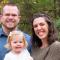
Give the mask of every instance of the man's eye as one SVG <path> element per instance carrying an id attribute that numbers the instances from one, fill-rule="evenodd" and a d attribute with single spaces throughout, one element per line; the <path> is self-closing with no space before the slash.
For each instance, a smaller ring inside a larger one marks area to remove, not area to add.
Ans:
<path id="1" fill-rule="evenodd" d="M 18 16 L 16 14 L 12 14 L 12 16 Z"/>
<path id="2" fill-rule="evenodd" d="M 18 16 L 15 14 L 5 14 L 5 16 L 11 16 L 9 15 L 14 16 Z"/>
<path id="3" fill-rule="evenodd" d="M 10 16 L 10 14 L 5 14 L 5 16 Z"/>

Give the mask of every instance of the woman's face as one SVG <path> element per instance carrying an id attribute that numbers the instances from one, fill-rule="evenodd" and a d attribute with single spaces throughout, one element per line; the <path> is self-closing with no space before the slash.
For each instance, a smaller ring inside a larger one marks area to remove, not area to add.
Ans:
<path id="1" fill-rule="evenodd" d="M 47 22 L 46 22 L 44 17 L 37 17 L 39 18 L 35 18 L 33 22 L 33 26 L 35 34 L 42 40 L 47 39 L 48 33 L 48 26 Z"/>

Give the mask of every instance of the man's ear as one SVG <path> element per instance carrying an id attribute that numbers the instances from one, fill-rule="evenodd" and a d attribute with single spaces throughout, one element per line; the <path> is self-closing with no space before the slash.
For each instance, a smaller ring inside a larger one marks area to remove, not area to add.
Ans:
<path id="1" fill-rule="evenodd" d="M 17 17 L 20 19 L 18 20 L 21 20 L 21 16 Z"/>
<path id="2" fill-rule="evenodd" d="M 0 14 L 0 25 L 2 22 L 2 14 Z"/>
<path id="3" fill-rule="evenodd" d="M 21 18 L 21 16 L 18 16 L 18 24 L 20 22 Z"/>
<path id="4" fill-rule="evenodd" d="M 18 17 L 21 18 L 21 16 Z"/>

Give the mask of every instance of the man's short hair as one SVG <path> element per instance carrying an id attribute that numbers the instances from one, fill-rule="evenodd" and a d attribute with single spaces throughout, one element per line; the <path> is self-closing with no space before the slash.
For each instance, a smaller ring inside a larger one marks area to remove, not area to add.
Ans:
<path id="1" fill-rule="evenodd" d="M 18 6 L 18 4 L 13 3 L 9 2 L 9 3 L 4 4 L 1 10 L 1 15 L 3 12 L 3 8 L 6 6 L 16 6 L 18 8 L 19 14 L 20 16 L 20 6 Z"/>

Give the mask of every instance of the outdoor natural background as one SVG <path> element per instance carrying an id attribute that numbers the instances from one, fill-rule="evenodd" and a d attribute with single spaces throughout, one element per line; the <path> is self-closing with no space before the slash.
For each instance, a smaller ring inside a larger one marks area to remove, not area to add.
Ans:
<path id="1" fill-rule="evenodd" d="M 37 12 L 44 12 L 51 16 L 52 20 L 53 18 L 54 23 L 57 28 L 59 33 L 59 38 L 60 36 L 60 0 L 0 0 L 0 11 L 2 7 L 5 3 L 12 2 L 16 3 L 20 8 L 21 12 L 21 21 L 18 27 L 20 27 L 18 28 L 25 32 L 31 34 L 31 26 L 30 21 L 33 14 Z"/>

